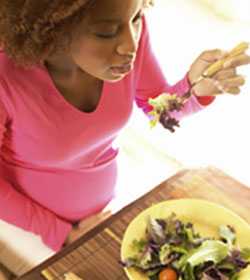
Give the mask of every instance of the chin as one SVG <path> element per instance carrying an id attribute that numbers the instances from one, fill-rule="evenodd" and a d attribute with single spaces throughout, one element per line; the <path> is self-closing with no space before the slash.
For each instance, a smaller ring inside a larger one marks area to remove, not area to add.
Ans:
<path id="1" fill-rule="evenodd" d="M 123 77 L 111 79 L 107 79 L 106 81 L 112 83 L 118 82 L 122 80 L 125 76 Z"/>
<path id="2" fill-rule="evenodd" d="M 118 82 L 125 78 L 128 74 L 125 74 L 121 75 L 112 75 L 108 77 L 106 77 L 102 80 L 112 83 Z"/>

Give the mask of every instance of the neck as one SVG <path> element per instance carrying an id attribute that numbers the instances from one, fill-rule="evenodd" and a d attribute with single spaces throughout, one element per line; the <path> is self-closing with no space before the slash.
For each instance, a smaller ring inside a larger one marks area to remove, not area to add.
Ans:
<path id="1" fill-rule="evenodd" d="M 45 66 L 52 72 L 57 75 L 63 76 L 65 77 L 69 77 L 73 76 L 79 71 L 79 67 L 75 64 L 71 57 L 65 54 L 55 54 L 57 55 L 50 56 L 45 62 Z"/>
<path id="2" fill-rule="evenodd" d="M 72 58 L 68 55 L 64 54 L 60 55 L 54 55 L 50 57 L 45 61 L 45 65 L 54 80 L 59 81 L 57 82 L 62 81 L 68 84 L 72 84 L 72 85 L 76 84 L 80 81 L 85 84 L 87 85 L 95 83 L 100 80 L 96 78 L 85 72 L 77 65 L 75 63 Z"/>

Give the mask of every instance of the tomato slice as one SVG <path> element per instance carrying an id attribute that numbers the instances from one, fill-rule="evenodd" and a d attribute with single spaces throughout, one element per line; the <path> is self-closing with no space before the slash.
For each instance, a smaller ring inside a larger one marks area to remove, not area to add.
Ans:
<path id="1" fill-rule="evenodd" d="M 159 280 L 177 280 L 178 277 L 176 271 L 174 269 L 170 268 L 166 268 L 160 272 L 159 276 Z"/>

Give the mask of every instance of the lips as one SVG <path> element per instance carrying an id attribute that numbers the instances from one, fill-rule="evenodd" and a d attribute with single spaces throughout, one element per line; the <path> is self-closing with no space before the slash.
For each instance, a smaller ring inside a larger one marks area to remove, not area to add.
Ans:
<path id="1" fill-rule="evenodd" d="M 123 64 L 125 65 L 111 67 L 112 72 L 115 74 L 125 74 L 131 71 L 133 67 L 133 64 L 131 63 L 127 64 Z"/>

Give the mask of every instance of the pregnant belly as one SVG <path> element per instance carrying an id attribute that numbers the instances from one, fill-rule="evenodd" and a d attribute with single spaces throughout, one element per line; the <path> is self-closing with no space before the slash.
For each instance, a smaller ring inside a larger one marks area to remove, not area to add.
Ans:
<path id="1" fill-rule="evenodd" d="M 117 169 L 116 160 L 112 158 L 112 160 L 101 165 L 81 171 L 53 170 L 53 172 L 22 168 L 8 164 L 3 164 L 2 169 L 5 178 L 9 180 L 16 188 L 41 205 L 52 211 L 59 216 L 70 221 L 76 221 L 95 213 L 104 207 L 113 198 L 117 175 Z"/>

